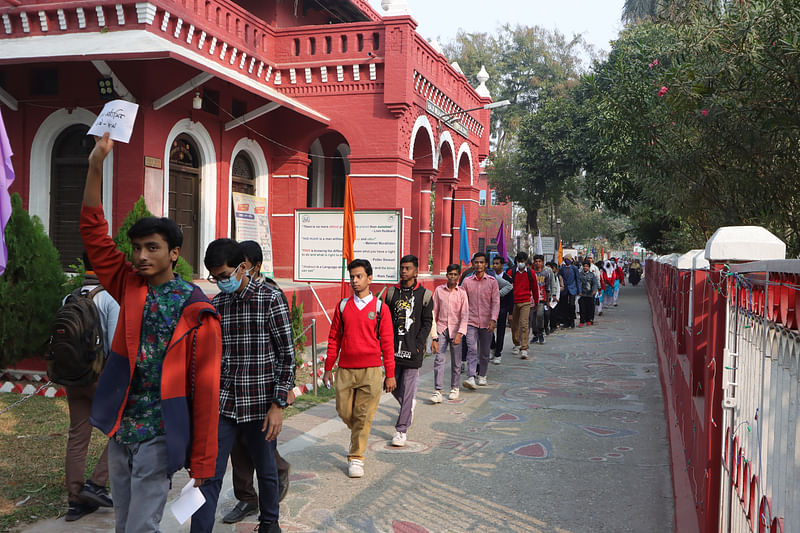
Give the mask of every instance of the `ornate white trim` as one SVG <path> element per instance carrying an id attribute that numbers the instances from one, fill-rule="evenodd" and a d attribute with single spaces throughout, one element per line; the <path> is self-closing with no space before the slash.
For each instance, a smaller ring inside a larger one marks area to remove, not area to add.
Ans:
<path id="1" fill-rule="evenodd" d="M 76 124 L 83 124 L 90 127 L 96 119 L 96 115 L 90 111 L 83 108 L 76 108 L 70 112 L 65 109 L 60 109 L 54 112 L 43 121 L 36 132 L 31 146 L 29 172 L 28 212 L 39 217 L 47 233 L 49 233 L 52 171 L 52 154 L 55 142 L 60 134 L 69 127 Z M 113 192 L 114 188 L 113 169 L 113 150 L 105 159 L 103 167 L 103 195 L 102 200 L 106 217 L 110 223 L 113 219 Z M 108 230 L 113 231 L 111 222 Z"/>
<path id="2" fill-rule="evenodd" d="M 416 119 L 410 138 L 409 159 L 414 159 L 414 155 L 413 152 L 417 133 L 421 129 L 425 129 L 429 135 L 432 158 L 434 168 L 438 168 L 438 159 L 434 143 L 435 138 L 432 126 L 427 116 L 423 114 Z"/>
<path id="3" fill-rule="evenodd" d="M 459 148 L 458 154 L 456 158 L 455 175 L 458 178 L 458 170 L 462 154 L 466 153 L 469 160 L 470 172 L 470 185 L 473 185 L 474 175 L 473 159 L 472 157 L 471 150 L 467 142 L 463 142 Z"/>
<path id="4" fill-rule="evenodd" d="M 217 170 L 216 163 L 217 159 L 215 146 L 209 133 L 203 125 L 186 118 L 178 121 L 170 130 L 165 140 L 162 201 L 162 216 L 169 216 L 169 164 L 171 143 L 179 134 L 184 133 L 191 137 L 197 144 L 200 160 L 200 206 L 198 214 L 198 258 L 202 258 L 202 252 L 215 237 L 217 204 Z M 193 266 L 202 278 L 209 274 L 200 260 L 199 264 Z"/>
<path id="5" fill-rule="evenodd" d="M 245 152 L 249 157 L 254 166 L 255 178 L 255 195 L 266 198 L 267 213 L 270 209 L 269 196 L 269 177 L 268 164 L 265 155 L 261 146 L 257 141 L 244 137 L 237 141 L 231 153 L 228 176 L 228 193 L 230 199 L 232 192 L 232 166 L 235 159 L 239 152 Z M 227 231 L 230 231 L 232 216 L 230 205 L 228 208 L 228 216 Z"/>

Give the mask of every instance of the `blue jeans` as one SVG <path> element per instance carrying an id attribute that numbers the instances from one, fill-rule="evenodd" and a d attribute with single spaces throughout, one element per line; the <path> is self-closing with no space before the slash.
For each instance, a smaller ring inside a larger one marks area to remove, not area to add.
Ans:
<path id="1" fill-rule="evenodd" d="M 233 442 L 238 432 L 242 432 L 246 442 L 246 446 L 255 467 L 258 483 L 259 521 L 277 521 L 279 515 L 277 466 L 274 455 L 277 441 L 265 441 L 265 434 L 262 430 L 263 421 L 257 421 L 238 423 L 233 419 L 220 415 L 218 430 L 218 453 L 214 477 L 203 484 L 200 489 L 206 499 L 205 504 L 192 516 L 190 533 L 209 533 L 213 530 L 217 505 L 221 488 Z"/>

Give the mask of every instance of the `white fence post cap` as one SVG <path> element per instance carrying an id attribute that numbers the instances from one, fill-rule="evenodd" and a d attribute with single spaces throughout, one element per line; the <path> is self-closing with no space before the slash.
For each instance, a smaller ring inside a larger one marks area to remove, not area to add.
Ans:
<path id="1" fill-rule="evenodd" d="M 707 242 L 705 249 L 705 258 L 709 261 L 744 261 L 785 259 L 786 251 L 786 244 L 765 228 L 758 226 L 730 226 L 719 228 Z"/>
<path id="2" fill-rule="evenodd" d="M 705 250 L 697 250 L 692 260 L 692 270 L 707 270 L 711 267 L 709 261 L 705 259 Z"/>
<path id="3" fill-rule="evenodd" d="M 676 267 L 683 270 L 689 270 L 693 268 L 693 264 L 694 258 L 698 252 L 704 252 L 704 250 L 694 249 L 684 254 L 679 256 L 677 260 Z"/>

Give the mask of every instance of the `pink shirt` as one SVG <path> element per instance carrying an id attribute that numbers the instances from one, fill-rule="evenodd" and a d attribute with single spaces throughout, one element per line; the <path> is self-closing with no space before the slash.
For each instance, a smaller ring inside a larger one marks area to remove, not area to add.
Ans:
<path id="1" fill-rule="evenodd" d="M 454 338 L 456 333 L 460 333 L 466 335 L 469 311 L 467 294 L 463 288 L 456 286 L 454 290 L 448 290 L 447 284 L 437 286 L 433 294 L 433 310 L 436 321 L 436 333 L 440 334 L 447 330 L 451 338 Z"/>
<path id="2" fill-rule="evenodd" d="M 468 297 L 469 309 L 469 314 L 468 325 L 480 328 L 488 328 L 490 322 L 497 319 L 499 312 L 500 304 L 499 289 L 497 281 L 491 276 L 485 274 L 480 280 L 475 274 L 468 277 L 463 281 L 462 286 Z"/>

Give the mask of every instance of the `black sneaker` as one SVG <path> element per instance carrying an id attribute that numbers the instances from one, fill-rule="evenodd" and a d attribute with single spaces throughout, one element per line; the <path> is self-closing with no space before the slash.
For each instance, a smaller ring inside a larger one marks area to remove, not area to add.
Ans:
<path id="1" fill-rule="evenodd" d="M 281 533 L 282 531 L 277 520 L 275 521 L 261 521 L 255 530 L 255 532 L 260 533 Z"/>
<path id="2" fill-rule="evenodd" d="M 227 513 L 223 518 L 223 523 L 230 524 L 239 522 L 247 516 L 256 512 L 259 510 L 258 504 L 247 503 L 243 501 L 239 501 L 230 512 Z"/>
<path id="3" fill-rule="evenodd" d="M 93 512 L 97 510 L 99 506 L 92 504 L 74 503 L 70 503 L 68 510 L 65 516 L 65 521 L 69 522 L 78 520 L 84 516 Z"/>
<path id="4" fill-rule="evenodd" d="M 80 491 L 79 496 L 87 503 L 99 507 L 113 507 L 113 503 L 106 488 L 95 484 L 92 482 L 87 480 Z"/>
<path id="5" fill-rule="evenodd" d="M 539 335 L 538 340 L 538 344 L 542 345 L 545 344 L 545 340 L 543 335 Z"/>

